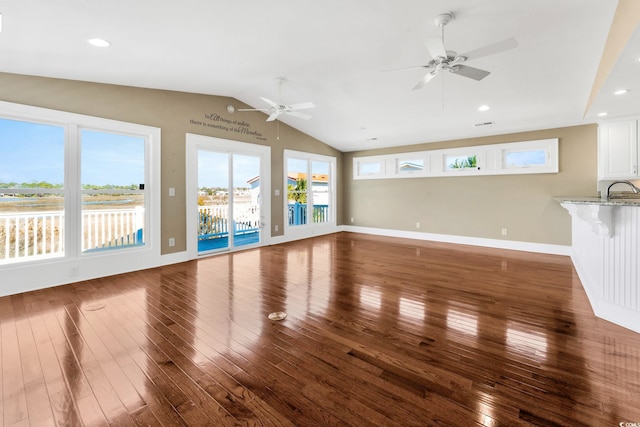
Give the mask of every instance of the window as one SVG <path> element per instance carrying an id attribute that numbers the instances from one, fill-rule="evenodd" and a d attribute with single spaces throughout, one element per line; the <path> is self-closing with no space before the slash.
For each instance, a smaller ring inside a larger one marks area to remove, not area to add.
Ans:
<path id="1" fill-rule="evenodd" d="M 451 156 L 445 156 L 445 163 L 444 168 L 448 171 L 456 171 L 468 169 L 478 169 L 477 157 L 476 153 L 472 155 L 467 155 L 461 156 L 457 155 Z"/>
<path id="2" fill-rule="evenodd" d="M 548 139 L 509 144 L 505 144 L 501 151 L 502 169 L 507 173 L 555 173 L 559 171 L 558 158 L 558 139 Z"/>
<path id="3" fill-rule="evenodd" d="M 400 158 L 396 160 L 396 166 L 398 174 L 418 174 L 422 173 L 425 169 L 425 162 L 424 158 Z"/>
<path id="4" fill-rule="evenodd" d="M 145 138 L 140 136 L 119 134 L 83 128 L 80 133 L 81 149 L 82 239 L 81 248 L 83 252 L 94 252 L 107 249 L 122 249 L 127 247 L 144 245 L 145 227 Z"/>
<path id="5" fill-rule="evenodd" d="M 122 122 L 7 103 L 2 103 L 5 117 L 0 117 L 0 202 L 0 265 L 53 259 L 68 260 L 136 249 L 150 250 L 151 223 L 155 228 L 155 233 L 159 235 L 159 222 L 151 219 L 151 206 L 159 209 L 159 197 L 151 197 L 150 187 L 159 182 L 159 168 L 150 166 L 153 152 L 159 164 L 159 149 L 152 150 L 153 142 L 159 143 L 159 129 Z M 68 271 L 70 276 L 78 276 L 78 264 Z"/>
<path id="6" fill-rule="evenodd" d="M 379 162 L 362 162 L 359 166 L 359 174 L 364 175 L 376 175 L 382 173 L 383 169 L 383 164 Z"/>
<path id="7" fill-rule="evenodd" d="M 353 157 L 354 168 L 353 179 L 411 178 L 417 177 L 492 175 L 518 174 L 558 173 L 558 139 L 549 139 L 446 149 L 409 153 L 361 157 Z"/>
<path id="8" fill-rule="evenodd" d="M 531 150 L 527 151 L 505 151 L 504 156 L 504 168 L 517 168 L 537 166 L 544 166 L 547 158 L 547 154 L 545 150 Z"/>
<path id="9" fill-rule="evenodd" d="M 354 179 L 381 178 L 385 177 L 385 162 L 384 158 L 376 157 L 367 157 L 358 159 L 354 158 L 354 168 L 353 172 L 354 176 Z"/>
<path id="10" fill-rule="evenodd" d="M 335 225 L 336 221 L 335 214 L 335 180 L 336 158 L 301 152 L 286 150 L 284 159 L 285 165 L 286 203 L 285 216 L 286 226 L 290 229 L 321 225 Z"/>
<path id="11" fill-rule="evenodd" d="M 12 263 L 27 259 L 39 259 L 65 256 L 64 236 L 65 232 L 65 191 L 64 187 L 65 165 L 65 126 L 0 118 L 0 198 L 0 264 Z"/>

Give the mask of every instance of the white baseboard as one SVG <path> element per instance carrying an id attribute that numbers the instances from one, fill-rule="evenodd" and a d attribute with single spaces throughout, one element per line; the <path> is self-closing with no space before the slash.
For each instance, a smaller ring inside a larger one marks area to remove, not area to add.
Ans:
<path id="1" fill-rule="evenodd" d="M 69 260 L 63 259 L 40 263 L 3 267 L 0 296 L 8 295 L 112 275 L 189 261 L 188 251 L 162 255 L 157 255 L 148 250 L 144 256 L 139 252 L 115 253 L 110 257 L 90 257 L 80 260 Z M 273 236 L 267 243 L 273 245 L 343 231 L 422 240 L 470 245 L 563 255 L 570 255 L 570 247 L 488 239 L 475 238 L 374 228 L 349 226 L 339 226 L 313 229 L 287 236 Z"/>
<path id="2" fill-rule="evenodd" d="M 427 233 L 366 227 L 350 226 L 341 226 L 339 231 L 344 231 L 385 236 L 447 243 L 468 245 L 522 251 L 548 254 L 569 256 L 571 253 L 571 246 L 557 245 L 505 240 L 481 238 L 462 236 Z"/>
<path id="3" fill-rule="evenodd" d="M 269 241 L 269 245 L 274 245 L 294 241 L 301 240 L 318 236 L 332 234 L 341 231 L 341 226 L 334 227 L 329 228 L 325 227 L 308 230 L 303 230 L 302 232 L 298 232 L 294 234 L 288 235 L 272 236 Z"/>

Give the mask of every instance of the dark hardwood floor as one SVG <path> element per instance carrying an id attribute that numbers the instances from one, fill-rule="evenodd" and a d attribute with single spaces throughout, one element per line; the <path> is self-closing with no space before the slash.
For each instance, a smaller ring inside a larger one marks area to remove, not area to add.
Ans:
<path id="1" fill-rule="evenodd" d="M 0 298 L 2 402 L 0 418 L 5 426 L 95 425 L 210 426 L 245 425 L 324 426 L 334 425 L 569 426 L 618 426 L 622 423 L 640 423 L 640 335 L 595 317 L 569 258 L 565 257 L 341 233 L 327 236 Z M 287 312 L 284 321 L 268 320 L 269 312 Z"/>

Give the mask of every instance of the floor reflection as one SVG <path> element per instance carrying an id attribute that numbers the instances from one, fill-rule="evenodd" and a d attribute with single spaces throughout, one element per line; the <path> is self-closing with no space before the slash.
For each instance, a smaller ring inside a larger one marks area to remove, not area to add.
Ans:
<path id="1" fill-rule="evenodd" d="M 568 258 L 343 233 L 228 254 L 26 295 L 22 309 L 17 299 L 0 301 L 0 308 L 15 305 L 18 314 L 27 312 L 48 386 L 53 417 L 60 424 L 269 425 L 411 424 L 418 420 L 427 425 L 611 425 L 640 421 L 640 337 L 594 317 L 589 304 Z M 284 311 L 289 316 L 280 322 L 267 319 L 269 312 Z"/>

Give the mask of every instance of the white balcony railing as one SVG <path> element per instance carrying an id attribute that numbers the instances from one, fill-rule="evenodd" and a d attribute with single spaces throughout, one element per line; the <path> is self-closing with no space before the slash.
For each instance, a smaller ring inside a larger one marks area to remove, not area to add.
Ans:
<path id="1" fill-rule="evenodd" d="M 36 212 L 0 214 L 0 264 L 5 264 L 38 259 L 57 257 L 64 255 L 64 225 L 65 217 L 61 210 L 51 212 Z M 144 210 L 141 206 L 133 209 L 103 210 L 84 210 L 82 218 L 82 228 L 81 248 L 83 252 L 102 250 L 135 245 L 140 245 L 144 243 Z"/>
<path id="2" fill-rule="evenodd" d="M 64 254 L 64 212 L 33 212 L 35 213 L 9 214 L 0 214 L 0 263 L 8 263 L 20 260 L 60 256 Z"/>
<path id="3" fill-rule="evenodd" d="M 261 224 L 260 211 L 257 205 L 239 203 L 234 205 L 234 220 L 230 222 L 228 217 L 229 205 L 207 205 L 198 207 L 198 218 L 199 228 L 198 233 L 199 239 L 207 239 L 227 236 L 230 230 L 230 223 L 233 233 L 257 230 Z"/>

